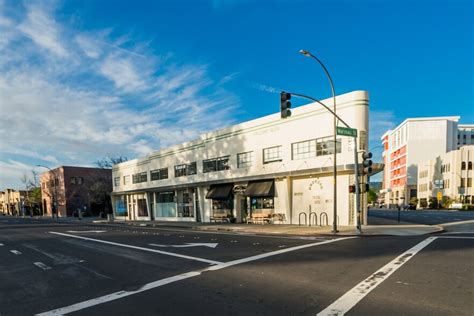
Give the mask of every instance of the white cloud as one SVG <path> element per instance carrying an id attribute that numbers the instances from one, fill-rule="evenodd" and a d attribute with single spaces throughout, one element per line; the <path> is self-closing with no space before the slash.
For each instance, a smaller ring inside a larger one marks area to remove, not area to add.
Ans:
<path id="1" fill-rule="evenodd" d="M 53 17 L 49 15 L 39 6 L 29 6 L 26 20 L 18 26 L 18 29 L 32 40 L 38 45 L 48 50 L 61 57 L 68 57 L 68 52 L 60 41 L 60 29 Z"/>
<path id="2" fill-rule="evenodd" d="M 149 47 L 147 42 L 135 42 L 130 34 L 114 38 L 111 29 L 97 30 L 76 30 L 67 24 L 57 22 L 54 12 L 38 5 L 26 7 L 26 12 L 15 14 L 19 21 L 7 18 L 0 13 L 2 34 L 24 34 L 1 42 L 2 56 L 0 63 L 0 135 L 9 135 L 0 141 L 0 187 L 20 187 L 20 178 L 24 171 L 28 171 L 37 164 L 43 164 L 53 167 L 60 165 L 90 165 L 106 155 L 123 155 L 132 159 L 158 149 L 192 139 L 202 133 L 231 124 L 230 110 L 237 106 L 236 98 L 217 84 L 209 75 L 207 65 L 177 63 L 173 54 L 156 55 Z"/>
<path id="3" fill-rule="evenodd" d="M 396 122 L 396 117 L 392 111 L 370 111 L 369 116 L 369 121 L 370 137 L 369 141 L 376 143 L 381 143 L 380 139 L 383 134 L 387 131 L 394 128 L 396 125 L 395 120 Z"/>

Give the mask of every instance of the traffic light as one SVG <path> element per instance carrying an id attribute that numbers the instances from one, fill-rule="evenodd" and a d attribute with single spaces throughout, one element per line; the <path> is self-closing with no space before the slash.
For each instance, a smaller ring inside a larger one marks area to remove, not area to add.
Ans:
<path id="1" fill-rule="evenodd" d="M 286 118 L 291 116 L 291 109 L 290 111 L 291 106 L 291 102 L 289 101 L 291 98 L 291 94 L 283 91 L 280 94 L 280 102 L 281 118 Z"/>
<path id="2" fill-rule="evenodd" d="M 372 159 L 372 153 L 370 152 L 365 152 L 362 154 L 363 162 L 364 173 L 368 174 L 372 173 L 372 167 L 371 167 L 373 163 L 372 162 L 371 157 Z"/>

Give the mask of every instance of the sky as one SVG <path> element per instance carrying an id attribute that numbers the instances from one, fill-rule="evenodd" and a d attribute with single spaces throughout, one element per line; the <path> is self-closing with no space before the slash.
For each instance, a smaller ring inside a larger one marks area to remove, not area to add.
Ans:
<path id="1" fill-rule="evenodd" d="M 320 66 L 312 60 L 299 54 L 300 49 L 307 49 L 322 60 L 332 76 L 337 94 L 366 89 L 370 95 L 370 147 L 380 146 L 380 135 L 409 117 L 460 115 L 462 124 L 474 123 L 473 68 L 473 2 L 469 0 L 359 0 L 270 1 L 232 0 L 144 1 L 102 0 L 36 1 L 0 0 L 0 188 L 24 189 L 20 178 L 34 170 L 43 172 L 42 164 L 51 168 L 63 165 L 92 166 L 105 156 L 125 156 L 132 160 L 162 148 L 197 138 L 199 134 L 280 111 L 278 93 L 283 90 L 297 92 L 322 99 L 332 96 L 329 84 Z M 381 148 L 374 148 L 375 160 L 380 159 Z M 305 101 L 295 101 L 294 106 L 303 105 Z"/>

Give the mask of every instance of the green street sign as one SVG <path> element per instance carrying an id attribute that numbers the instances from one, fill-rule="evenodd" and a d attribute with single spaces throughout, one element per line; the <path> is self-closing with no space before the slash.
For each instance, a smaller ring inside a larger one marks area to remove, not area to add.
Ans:
<path id="1" fill-rule="evenodd" d="M 339 135 L 344 136 L 357 137 L 357 129 L 342 127 L 336 127 L 336 134 Z"/>

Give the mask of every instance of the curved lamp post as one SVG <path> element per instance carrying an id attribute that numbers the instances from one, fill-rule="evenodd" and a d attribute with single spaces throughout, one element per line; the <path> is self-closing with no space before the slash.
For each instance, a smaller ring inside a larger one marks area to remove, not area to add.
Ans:
<path id="1" fill-rule="evenodd" d="M 57 186 L 55 176 L 55 172 L 49 167 L 43 165 L 39 165 L 38 163 L 37 167 L 42 167 L 48 169 L 51 173 L 52 171 L 54 187 L 53 196 L 53 207 L 55 208 L 57 219 L 58 217 L 59 211 L 57 197 Z M 52 209 L 52 216 L 54 219 L 54 214 Z"/>
<path id="2" fill-rule="evenodd" d="M 337 159 L 336 161 L 337 153 L 337 136 L 336 131 L 337 123 L 337 119 L 336 115 L 334 115 L 334 121 L 333 128 L 334 126 L 333 140 L 334 144 L 333 163 L 333 228 L 332 233 L 338 233 L 337 226 Z M 336 113 L 336 98 L 335 91 L 332 79 L 327 69 L 323 63 L 315 56 L 306 50 L 301 50 L 298 52 L 307 57 L 313 58 L 315 60 L 320 64 L 324 71 L 329 81 L 331 88 L 333 99 L 333 110 L 334 114 Z"/>

